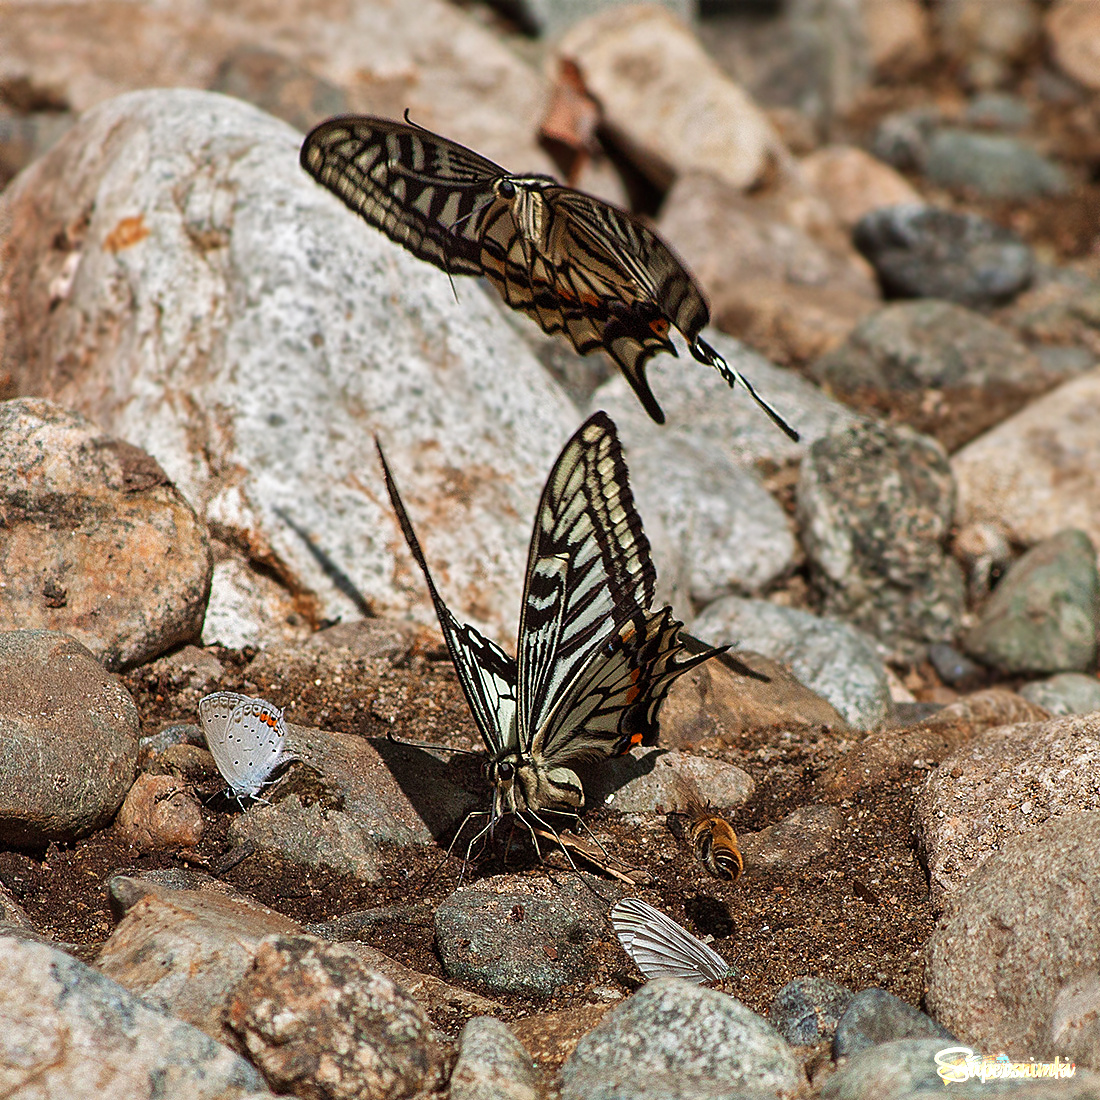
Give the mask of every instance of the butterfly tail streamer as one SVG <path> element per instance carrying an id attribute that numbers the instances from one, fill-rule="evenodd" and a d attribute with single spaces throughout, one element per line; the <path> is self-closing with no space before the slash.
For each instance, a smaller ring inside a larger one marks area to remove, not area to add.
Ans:
<path id="1" fill-rule="evenodd" d="M 730 367 L 721 355 L 701 338 L 697 337 L 690 347 L 693 356 L 701 363 L 714 367 L 732 389 L 737 383 L 744 387 L 756 403 L 769 418 L 778 427 L 794 442 L 800 442 L 800 436 L 772 406 L 760 396 L 753 386 L 742 373 Z"/>

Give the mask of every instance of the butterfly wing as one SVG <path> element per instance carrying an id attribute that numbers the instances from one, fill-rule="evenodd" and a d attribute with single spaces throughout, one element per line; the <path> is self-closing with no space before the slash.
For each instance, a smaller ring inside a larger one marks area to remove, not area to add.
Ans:
<path id="1" fill-rule="evenodd" d="M 616 429 L 609 417 L 601 411 L 586 421 L 567 443 L 551 471 L 538 505 L 527 565 L 519 637 L 519 670 L 520 744 L 529 748 L 532 737 L 544 724 L 562 690 L 585 664 L 617 618 L 651 601 L 656 580 L 648 543 L 635 509 Z"/>
<path id="2" fill-rule="evenodd" d="M 445 605 L 437 590 L 380 444 L 376 438 L 376 445 L 383 469 L 388 492 L 406 542 L 426 581 L 447 647 L 475 722 L 490 753 L 495 754 L 515 743 L 516 733 L 516 662 L 499 647 L 470 626 L 457 620 Z"/>
<path id="3" fill-rule="evenodd" d="M 495 197 L 493 182 L 506 174 L 504 169 L 469 149 L 415 125 L 367 116 L 340 116 L 320 124 L 305 138 L 299 158 L 302 167 L 364 218 L 417 256 L 452 274 L 482 274 L 480 237 L 482 219 L 491 208 L 507 206 Z"/>
<path id="4" fill-rule="evenodd" d="M 265 700 L 231 692 L 217 692 L 203 698 L 199 705 L 200 716 L 207 742 L 219 771 L 236 795 L 254 797 L 279 764 L 292 758 L 284 752 L 285 724 L 282 711 Z"/>
<path id="5" fill-rule="evenodd" d="M 625 898 L 610 910 L 609 918 L 621 944 L 647 978 L 676 977 L 698 984 L 710 981 L 721 981 L 735 973 L 717 952 L 693 936 L 663 913 L 637 898 Z"/>
<path id="6" fill-rule="evenodd" d="M 657 713 L 674 680 L 695 666 L 722 652 L 720 648 L 688 656 L 679 638 L 680 624 L 667 606 L 657 611 L 636 611 L 599 644 L 595 653 L 554 701 L 554 707 L 535 741 L 535 748 L 547 767 L 569 766 L 582 761 L 620 754 L 636 744 L 655 745 L 659 730 Z"/>
<path id="7" fill-rule="evenodd" d="M 656 581 L 648 542 L 636 510 L 615 425 L 605 413 L 596 413 L 568 442 L 551 472 L 538 507 L 526 573 L 519 648 L 519 743 L 522 750 L 547 768 L 618 754 L 635 742 L 651 741 L 657 730 L 656 713 L 675 677 L 722 650 L 703 648 L 688 657 L 679 638 L 680 624 L 668 609 L 649 611 Z"/>

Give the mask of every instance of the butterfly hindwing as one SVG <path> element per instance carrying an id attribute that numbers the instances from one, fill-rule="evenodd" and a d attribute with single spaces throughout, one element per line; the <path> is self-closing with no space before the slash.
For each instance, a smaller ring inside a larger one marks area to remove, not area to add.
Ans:
<path id="1" fill-rule="evenodd" d="M 622 945 L 647 978 L 676 977 L 698 984 L 710 981 L 722 981 L 735 972 L 718 953 L 689 933 L 665 914 L 637 898 L 625 898 L 611 909 L 609 918 Z"/>
<path id="2" fill-rule="evenodd" d="M 490 753 L 495 754 L 516 743 L 516 662 L 498 646 L 472 627 L 457 620 L 440 597 L 379 442 L 375 439 L 389 495 L 407 545 L 425 578 L 452 661 L 479 731 Z"/>

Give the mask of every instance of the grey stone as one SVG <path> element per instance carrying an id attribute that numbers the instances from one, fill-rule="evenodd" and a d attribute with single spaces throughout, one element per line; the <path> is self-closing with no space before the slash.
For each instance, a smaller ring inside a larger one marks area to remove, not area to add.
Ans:
<path id="1" fill-rule="evenodd" d="M 1068 177 L 1059 165 L 1040 154 L 1029 142 L 1005 135 L 983 134 L 950 128 L 935 131 L 930 141 L 924 167 L 925 174 L 930 181 L 942 187 L 971 189 L 984 198 L 1022 200 L 1066 194 L 1070 188 Z"/>
<path id="2" fill-rule="evenodd" d="M 1096 668 L 1098 632 L 1100 628 L 1100 582 L 1096 549 L 1086 533 L 1068 529 L 1034 546 L 1012 566 L 996 588 L 973 629 L 964 638 L 965 650 L 983 663 L 1005 673 L 1030 674 L 1064 671 L 1090 671 Z"/>
<path id="3" fill-rule="evenodd" d="M 958 1041 L 951 1033 L 927 1015 L 886 990 L 872 987 L 860 991 L 852 997 L 839 1021 L 833 1041 L 833 1053 L 835 1058 L 850 1057 L 874 1046 L 899 1040 L 938 1039 L 946 1046 Z"/>
<path id="4" fill-rule="evenodd" d="M 1017 834 L 1028 835 L 1042 822 L 1078 811 L 1100 809 L 1100 714 L 1066 716 L 1045 721 L 1025 721 L 985 730 L 940 763 L 916 796 L 913 819 L 918 848 L 927 867 L 933 904 L 939 905 L 962 888 L 983 864 Z"/>
<path id="5" fill-rule="evenodd" d="M 131 697 L 117 679 L 109 674 L 83 645 L 62 633 L 27 631 L 0 632 L 0 756 L 5 761 L 0 773 L 0 838 L 8 845 L 42 845 L 51 840 L 72 840 L 107 824 L 121 804 L 135 776 L 140 718 Z"/>
<path id="6" fill-rule="evenodd" d="M 980 1051 L 1042 1051 L 1059 996 L 1068 981 L 1100 969 L 1100 871 L 1094 856 L 1100 837 L 1100 811 L 1067 814 L 1006 839 L 954 897 L 936 927 L 926 947 L 926 1004 L 935 1018 Z"/>
<path id="7" fill-rule="evenodd" d="M 677 979 L 660 979 L 649 982 L 628 1000 L 614 1007 L 579 1043 L 562 1070 L 562 1100 L 701 1100 L 718 1096 L 747 1097 L 793 1093 L 802 1082 L 802 1075 L 791 1049 L 772 1025 L 730 996 Z"/>
<path id="8" fill-rule="evenodd" d="M 631 482 L 638 508 L 649 529 L 656 520 L 663 524 L 665 540 L 653 551 L 659 579 L 675 578 L 679 569 L 684 590 L 677 609 L 684 612 L 728 594 L 757 593 L 794 567 L 796 545 L 788 518 L 776 500 L 767 492 L 752 469 L 732 461 L 722 452 L 679 436 L 652 433 L 648 445 L 632 446 L 629 457 Z M 666 547 L 672 550 L 671 556 L 659 551 Z"/>
<path id="9" fill-rule="evenodd" d="M 1047 1038 L 1048 1048 L 1089 1066 L 1096 1066 L 1100 1053 L 1100 973 L 1086 973 L 1070 978 L 1056 993 L 1049 1021 Z"/>
<path id="10" fill-rule="evenodd" d="M 1073 1080 L 1042 1081 L 1028 1080 L 1003 1081 L 976 1077 L 952 1078 L 949 1085 L 938 1073 L 937 1055 L 942 1060 L 945 1074 L 962 1069 L 959 1060 L 971 1054 L 979 1067 L 985 1058 L 994 1059 L 992 1054 L 936 1039 L 903 1039 L 875 1046 L 855 1055 L 826 1080 L 821 1091 L 822 1100 L 940 1100 L 946 1095 L 972 1100 L 988 1097 L 1010 1096 L 1030 1100 L 1089 1100 L 1096 1095 L 1100 1077 L 1078 1067 Z M 987 1070 L 995 1066 L 986 1061 Z"/>
<path id="11" fill-rule="evenodd" d="M 647 364 L 647 375 L 667 418 L 661 431 L 662 437 L 687 439 L 692 446 L 708 448 L 747 465 L 767 460 L 780 464 L 803 457 L 812 441 L 855 421 L 855 415 L 843 405 L 823 395 L 820 389 L 796 373 L 775 366 L 739 342 L 714 329 L 707 329 L 703 335 L 733 369 L 740 371 L 803 437 L 795 444 L 773 425 L 744 391 L 730 389 L 714 370 L 693 362 L 676 362 L 660 356 Z M 603 408 L 616 421 L 629 460 L 631 454 L 645 449 L 652 444 L 653 425 L 622 377 L 615 377 L 595 392 L 591 409 Z"/>
<path id="12" fill-rule="evenodd" d="M 1088 714 L 1100 711 L 1100 681 L 1096 676 L 1077 673 L 1060 673 L 1042 681 L 1035 681 L 1020 688 L 1019 694 L 1030 702 L 1037 704 L 1056 716 L 1071 714 Z"/>
<path id="13" fill-rule="evenodd" d="M 990 91 L 977 94 L 967 105 L 964 118 L 968 125 L 982 128 L 1009 131 L 1021 130 L 1027 127 L 1031 120 L 1031 111 L 1027 101 L 1017 95 L 1001 91 Z"/>
<path id="14" fill-rule="evenodd" d="M 962 530 L 976 523 L 989 523 L 1000 529 L 1010 541 L 1029 547 L 1070 527 L 1084 531 L 1096 547 L 1100 544 L 1100 434 L 1093 430 L 1100 417 L 1100 368 L 1064 383 L 951 456 L 958 489 L 957 524 Z"/>
<path id="15" fill-rule="evenodd" d="M 587 945 L 604 937 L 606 904 L 577 876 L 570 876 L 566 885 L 555 887 L 549 881 L 500 877 L 457 890 L 435 909 L 436 940 L 446 975 L 452 979 L 478 983 L 490 991 L 546 998 L 564 982 L 580 980 L 591 972 L 594 962 Z"/>
<path id="16" fill-rule="evenodd" d="M 945 453 L 937 442 L 906 428 L 866 422 L 814 443 L 801 468 L 797 492 L 796 513 L 815 585 L 823 592 L 825 612 L 845 619 L 882 640 L 902 660 L 921 660 L 928 642 L 952 641 L 964 611 L 964 586 L 960 567 L 944 550 L 954 516 L 954 483 Z"/>
<path id="17" fill-rule="evenodd" d="M 843 815 L 832 806 L 808 804 L 796 809 L 779 822 L 756 833 L 743 833 L 739 838 L 746 865 L 771 869 L 800 870 L 822 860 L 832 850 L 844 823 Z"/>
<path id="18" fill-rule="evenodd" d="M 704 801 L 716 807 L 729 808 L 745 804 L 755 792 L 755 783 L 747 772 L 737 766 L 682 752 L 637 746 L 622 756 L 585 770 L 583 777 L 587 805 L 595 806 L 606 802 L 619 812 L 627 813 L 667 811 L 678 805 L 677 785 L 681 776 L 694 783 Z"/>
<path id="19" fill-rule="evenodd" d="M 871 152 L 881 160 L 901 171 L 922 171 L 927 154 L 928 143 L 940 120 L 940 112 L 932 106 L 923 105 L 918 107 L 888 114 L 878 124 L 871 138 Z"/>
<path id="20" fill-rule="evenodd" d="M 469 1021 L 464 1027 L 458 1040 L 458 1055 L 450 1080 L 449 1100 L 539 1100 L 541 1091 L 538 1074 L 529 1054 L 508 1027 L 499 1020 L 488 1017 L 479 1017 Z"/>
<path id="21" fill-rule="evenodd" d="M 475 279 L 461 281 L 457 302 L 446 274 L 421 261 L 361 220 L 297 166 L 301 135 L 289 126 L 227 96 L 177 89 L 132 93 L 91 109 L 52 151 L 2 193 L 0 224 L 20 227 L 3 239 L 5 264 L 0 276 L 9 318 L 37 317 L 33 339 L 13 319 L 7 351 L 17 389 L 57 394 L 120 437 L 149 449 L 199 514 L 223 533 L 227 556 L 215 568 L 203 637 L 235 644 L 302 639 L 321 621 L 364 612 L 403 614 L 414 605 L 423 622 L 435 621 L 426 591 L 403 547 L 373 449 L 373 434 L 381 436 L 437 576 L 446 576 L 445 597 L 461 591 L 492 634 L 514 636 L 531 518 L 553 458 L 576 425 L 576 411 L 503 320 Z M 63 235 L 73 225 L 82 226 L 79 239 Z M 81 362 L 74 376 L 60 362 Z"/>
<path id="22" fill-rule="evenodd" d="M 149 453 L 102 431 L 85 418 L 49 401 L 29 398 L 0 402 L 0 509 L 5 519 L 0 531 L 0 619 L 25 628 L 66 632 L 88 647 L 109 669 L 116 670 L 144 662 L 199 635 L 210 587 L 212 559 L 205 526 Z"/>
<path id="23" fill-rule="evenodd" d="M 383 873 L 383 864 L 375 839 L 363 830 L 361 822 L 353 815 L 312 802 L 304 805 L 298 795 L 291 795 L 271 805 L 255 805 L 230 823 L 228 838 L 234 845 L 250 844 L 258 850 L 278 857 L 289 862 L 349 876 L 363 882 L 379 882 Z"/>
<path id="24" fill-rule="evenodd" d="M 1050 387 L 1051 379 L 1036 355 L 1006 329 L 972 311 L 946 301 L 926 300 L 885 305 L 858 324 L 845 341 L 812 363 L 809 374 L 837 396 L 867 410 L 890 410 L 911 426 L 938 439 L 950 452 L 1010 415 L 1032 397 Z"/>
<path id="25" fill-rule="evenodd" d="M 839 620 L 773 604 L 766 601 L 727 597 L 708 606 L 693 623 L 693 631 L 711 644 L 734 643 L 789 665 L 798 680 L 830 702 L 854 729 L 869 730 L 881 724 L 889 713 L 891 702 L 886 670 L 876 651 L 874 642 L 859 630 Z"/>
<path id="26" fill-rule="evenodd" d="M 1015 233 L 975 214 L 962 214 L 927 205 L 905 204 L 876 210 L 864 216 L 852 232 L 855 245 L 873 266 L 887 296 L 909 298 L 936 298 L 978 308 L 1007 301 L 1029 285 L 1035 269 L 1031 248 Z"/>
<path id="27" fill-rule="evenodd" d="M 137 1100 L 247 1100 L 270 1096 L 259 1073 L 239 1055 L 189 1024 L 164 1013 L 101 974 L 59 950 L 39 943 L 0 935 L 0 975 L 5 991 L 5 1025 L 0 1031 L 0 1092 L 16 1100 L 63 1097 L 67 1100 L 96 1100 L 105 1096 L 133 1098 Z"/>
<path id="28" fill-rule="evenodd" d="M 348 945 L 327 944 L 305 936 L 272 936 L 260 944 L 252 967 L 236 987 L 227 1014 L 227 1024 L 238 1035 L 272 1086 L 281 1093 L 346 1100 L 362 1097 L 411 1097 L 439 1089 L 445 1082 L 446 1051 L 424 1010 L 389 978 L 365 965 Z"/>
<path id="29" fill-rule="evenodd" d="M 472 811 L 486 809 L 480 793 L 473 794 L 458 782 L 452 764 L 454 754 L 436 753 L 414 746 L 380 739 L 376 740 L 287 723 L 286 748 L 321 776 L 330 801 L 348 817 L 336 830 L 345 834 L 348 827 L 359 829 L 370 842 L 403 845 L 431 842 L 458 825 Z"/>
<path id="30" fill-rule="evenodd" d="M 808 976 L 794 979 L 776 992 L 768 1011 L 768 1018 L 787 1042 L 793 1045 L 812 1045 L 824 1040 L 832 1040 L 839 1020 L 853 996 L 852 990 L 822 978 Z"/>
<path id="31" fill-rule="evenodd" d="M 934 643 L 928 647 L 928 659 L 939 677 L 946 685 L 965 691 L 977 687 L 985 677 L 985 672 L 980 666 L 958 651 L 955 647 L 945 643 Z"/>

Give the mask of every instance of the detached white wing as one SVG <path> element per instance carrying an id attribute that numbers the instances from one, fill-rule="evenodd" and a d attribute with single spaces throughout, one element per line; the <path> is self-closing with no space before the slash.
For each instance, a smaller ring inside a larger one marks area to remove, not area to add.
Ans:
<path id="1" fill-rule="evenodd" d="M 610 910 L 609 918 L 621 944 L 647 978 L 676 977 L 698 984 L 722 980 L 736 973 L 715 951 L 692 935 L 663 913 L 637 898 L 625 898 Z"/>
<path id="2" fill-rule="evenodd" d="M 206 740 L 219 771 L 236 796 L 255 796 L 277 767 L 291 757 L 283 752 L 286 731 L 282 710 L 263 699 L 232 692 L 216 692 L 203 698 L 199 704 L 200 717 Z"/>

